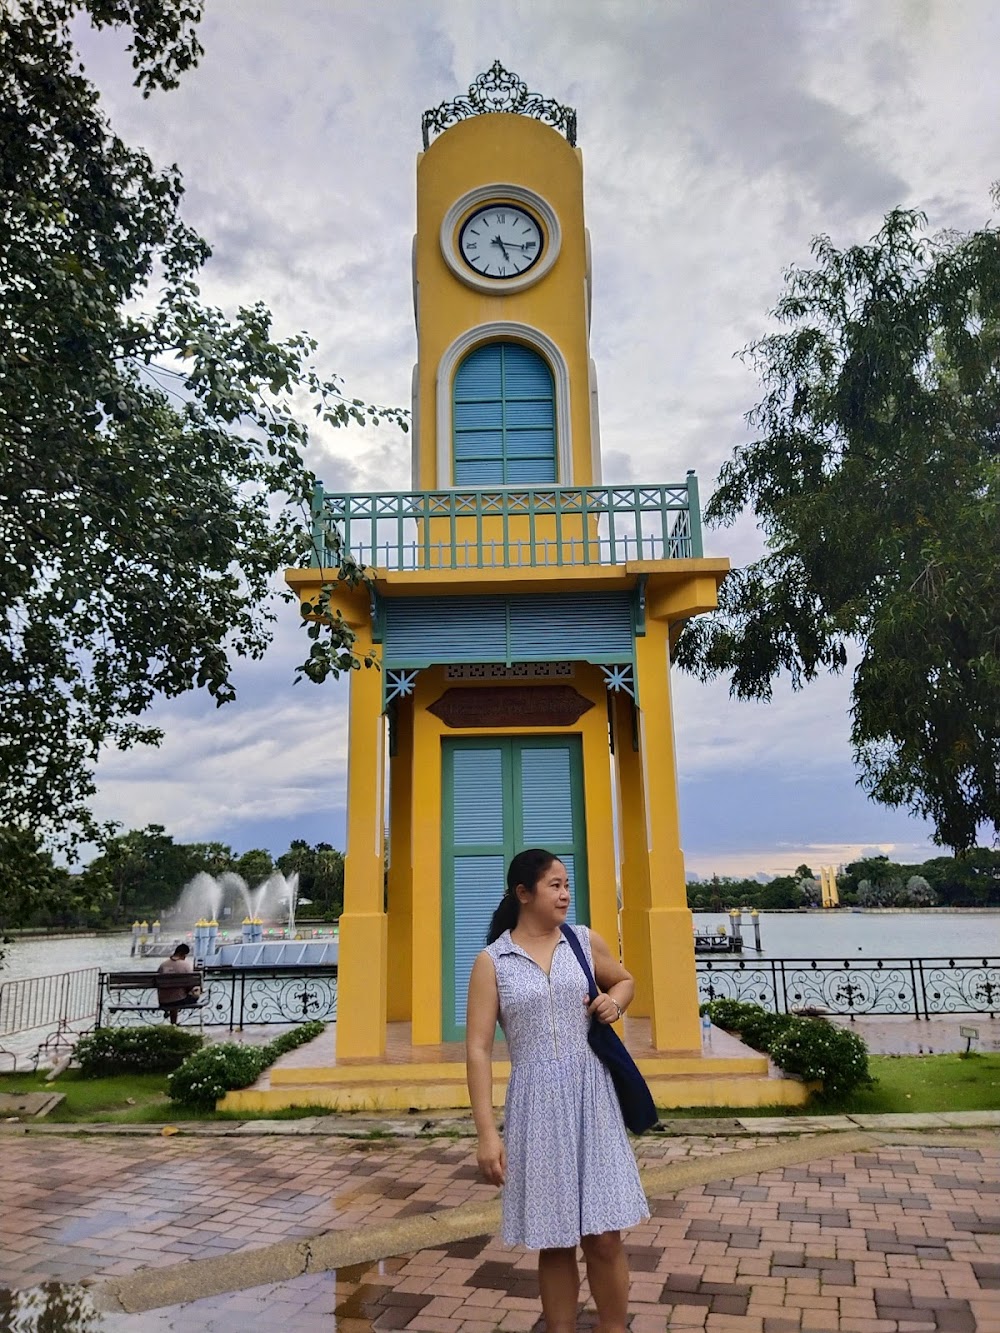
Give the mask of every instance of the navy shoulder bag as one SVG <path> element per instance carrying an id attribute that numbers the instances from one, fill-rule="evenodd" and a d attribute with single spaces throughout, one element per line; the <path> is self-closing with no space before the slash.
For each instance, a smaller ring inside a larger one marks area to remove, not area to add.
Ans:
<path id="1" fill-rule="evenodd" d="M 592 1017 L 588 1033 L 588 1043 L 610 1073 L 626 1127 L 634 1134 L 642 1134 L 658 1123 L 658 1115 L 648 1086 L 624 1044 L 611 1026 Z M 573 929 L 564 923 L 560 928 L 576 957 L 586 978 L 591 1002 L 598 997 L 599 990 L 579 940 Z"/>

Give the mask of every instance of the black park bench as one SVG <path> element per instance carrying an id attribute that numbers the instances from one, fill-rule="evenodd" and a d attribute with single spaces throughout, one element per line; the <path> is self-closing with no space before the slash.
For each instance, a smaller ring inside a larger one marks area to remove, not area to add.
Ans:
<path id="1" fill-rule="evenodd" d="M 189 973 L 175 973 L 161 974 L 150 970 L 114 971 L 101 974 L 97 1025 L 101 1026 L 104 1013 L 168 1014 L 173 1011 L 205 1009 L 209 997 L 203 993 L 204 975 L 203 970 L 197 969 Z M 158 982 L 164 989 L 197 988 L 202 991 L 200 995 L 160 1004 L 157 992 Z"/>

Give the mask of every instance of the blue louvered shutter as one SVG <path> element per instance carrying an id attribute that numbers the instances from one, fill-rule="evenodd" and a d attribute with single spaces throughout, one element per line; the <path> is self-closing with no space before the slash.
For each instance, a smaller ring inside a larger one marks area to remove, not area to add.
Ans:
<path id="1" fill-rule="evenodd" d="M 383 605 L 383 662 L 389 668 L 453 662 L 519 662 L 561 658 L 602 662 L 631 662 L 634 650 L 633 599 L 630 593 L 582 593 L 480 597 L 390 598 Z"/>
<path id="2" fill-rule="evenodd" d="M 450 1016 L 456 1030 L 464 1027 L 469 976 L 476 956 L 483 947 L 491 915 L 504 891 L 506 867 L 504 746 L 496 743 L 482 747 L 453 749 L 451 763 L 451 790 L 454 857 L 453 868 L 453 912 L 454 950 L 452 1012 Z"/>
<path id="3" fill-rule="evenodd" d="M 389 666 L 435 662 L 484 662 L 505 661 L 507 657 L 507 616 L 505 600 L 501 598 L 444 597 L 440 598 L 394 598 L 384 602 L 384 663 Z"/>
<path id="4" fill-rule="evenodd" d="M 511 661 L 540 660 L 551 657 L 592 657 L 597 660 L 613 658 L 630 661 L 634 650 L 632 598 L 628 593 L 588 593 L 575 594 L 527 595 L 509 597 L 509 655 Z"/>
<path id="5" fill-rule="evenodd" d="M 521 839 L 523 845 L 543 847 L 558 855 L 566 866 L 569 877 L 572 897 L 568 919 L 572 924 L 578 920 L 576 887 L 574 880 L 574 857 L 572 851 L 578 831 L 574 825 L 574 811 L 571 750 L 569 746 L 548 746 L 544 748 L 525 745 L 520 748 Z"/>
<path id="6" fill-rule="evenodd" d="M 480 488 L 504 484 L 549 484 L 557 481 L 554 387 L 551 371 L 542 357 L 527 347 L 510 343 L 490 343 L 471 352 L 460 365 L 455 377 L 453 411 L 454 486 Z"/>

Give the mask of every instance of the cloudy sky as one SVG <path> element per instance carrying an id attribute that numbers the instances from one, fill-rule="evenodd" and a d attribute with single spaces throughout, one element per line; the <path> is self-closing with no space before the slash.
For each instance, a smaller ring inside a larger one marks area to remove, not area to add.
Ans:
<path id="1" fill-rule="evenodd" d="M 185 216 L 215 248 L 202 282 L 205 299 L 227 308 L 262 298 L 283 334 L 306 329 L 320 341 L 320 365 L 344 376 L 352 394 L 407 405 L 415 345 L 410 286 L 415 167 L 422 110 L 457 95 L 497 57 L 540 93 L 577 107 L 594 265 L 593 353 L 598 367 L 606 480 L 666 482 L 696 468 L 706 497 L 721 463 L 745 434 L 743 415 L 757 401 L 756 381 L 734 354 L 765 330 L 787 265 L 808 262 L 810 238 L 823 231 L 841 244 L 870 238 L 886 210 L 900 204 L 924 208 L 934 228 L 979 226 L 989 218 L 989 184 L 1000 175 L 995 53 L 1000 47 L 1000 8 L 989 0 L 521 0 L 209 0 L 202 65 L 175 91 L 143 102 L 131 88 L 128 64 L 116 39 L 81 32 L 81 50 L 117 131 L 162 164 L 179 163 L 186 182 Z M 701 874 L 781 873 L 804 860 L 819 866 L 877 847 L 906 862 L 933 854 L 924 823 L 871 805 L 856 787 L 847 740 L 848 681 L 828 678 L 795 695 L 781 688 L 770 707 L 730 702 L 724 681 L 705 688 L 683 677 L 674 682 L 684 841 L 689 870 Z M 266 660 L 238 671 L 239 702 L 219 711 L 195 696 L 156 710 L 167 736 L 160 750 L 108 756 L 101 766 L 100 813 L 132 827 L 158 821 L 180 840 L 219 838 L 242 850 L 259 845 L 281 852 L 293 836 L 344 844 L 346 689 L 291 683 L 306 646 L 289 608 Z M 320 437 L 312 463 L 328 485 L 393 490 L 409 472 L 409 443 L 384 427 Z M 707 553 L 745 562 L 759 550 L 754 524 L 707 534 Z"/>

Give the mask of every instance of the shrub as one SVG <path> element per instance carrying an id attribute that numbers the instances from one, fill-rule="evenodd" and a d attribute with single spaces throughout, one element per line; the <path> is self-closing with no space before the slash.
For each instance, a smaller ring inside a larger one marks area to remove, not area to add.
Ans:
<path id="1" fill-rule="evenodd" d="M 168 1079 L 168 1093 L 172 1099 L 188 1106 L 204 1109 L 212 1109 L 218 1099 L 231 1089 L 245 1087 L 252 1083 L 270 1062 L 268 1046 L 251 1046 L 230 1042 L 211 1045 L 190 1056 Z"/>
<path id="2" fill-rule="evenodd" d="M 785 1073 L 797 1075 L 807 1082 L 818 1081 L 822 1083 L 824 1096 L 836 1099 L 864 1085 L 871 1085 L 874 1081 L 869 1073 L 867 1047 L 861 1037 L 819 1018 L 790 1018 L 782 1031 L 778 1033 L 769 1051 L 771 1058 Z"/>
<path id="3" fill-rule="evenodd" d="M 796 1021 L 789 1016 L 775 1013 L 761 1009 L 758 1013 L 742 1017 L 738 1031 L 741 1038 L 748 1046 L 760 1051 L 769 1051 L 773 1043 L 790 1022 Z"/>
<path id="4" fill-rule="evenodd" d="M 727 1031 L 738 1033 L 742 1032 L 744 1023 L 758 1019 L 761 1015 L 768 1015 L 770 1011 L 757 1004 L 722 998 L 710 1001 L 701 1006 L 701 1013 L 707 1013 L 714 1024 Z"/>
<path id="5" fill-rule="evenodd" d="M 77 1041 L 74 1056 L 84 1077 L 92 1078 L 130 1073 L 167 1073 L 178 1068 L 182 1063 L 202 1046 L 202 1037 L 180 1026 L 164 1025 L 143 1027 L 101 1028 Z"/>
<path id="6" fill-rule="evenodd" d="M 272 1053 L 268 1063 L 272 1063 L 279 1056 L 312 1040 L 325 1030 L 326 1024 L 320 1020 L 309 1020 L 298 1025 L 282 1034 L 269 1044 L 269 1049 Z"/>
<path id="7" fill-rule="evenodd" d="M 271 1064 L 281 1055 L 314 1038 L 325 1030 L 325 1022 L 312 1020 L 287 1031 L 271 1042 L 260 1046 L 249 1046 L 231 1042 L 216 1044 L 198 1051 L 177 1068 L 168 1081 L 168 1092 L 172 1100 L 196 1108 L 211 1109 L 228 1091 L 248 1087 Z"/>
<path id="8" fill-rule="evenodd" d="M 822 1082 L 824 1096 L 836 1099 L 843 1096 L 856 1088 L 873 1082 L 868 1069 L 868 1051 L 863 1039 L 820 1018 L 803 1018 L 772 1013 L 761 1006 L 732 1000 L 720 999 L 701 1006 L 716 1025 L 739 1035 L 749 1045 L 768 1054 L 779 1068 L 808 1082 Z"/>

